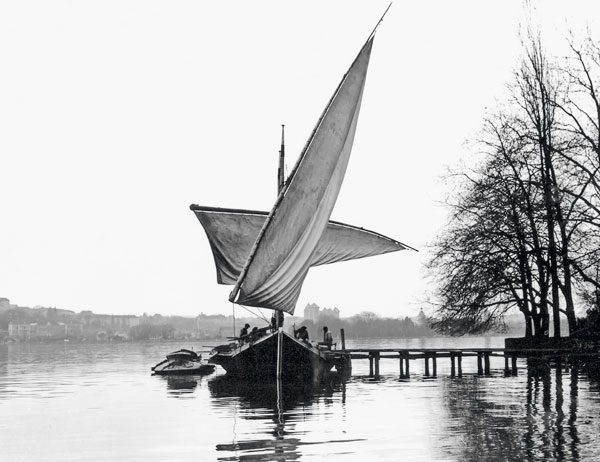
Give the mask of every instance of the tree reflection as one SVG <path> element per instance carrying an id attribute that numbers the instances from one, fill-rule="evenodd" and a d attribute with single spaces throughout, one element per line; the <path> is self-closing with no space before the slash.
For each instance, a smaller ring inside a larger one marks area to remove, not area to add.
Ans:
<path id="1" fill-rule="evenodd" d="M 446 382 L 444 388 L 444 399 L 450 416 L 446 421 L 450 427 L 441 431 L 443 435 L 461 435 L 465 438 L 463 444 L 456 444 L 456 438 L 442 441 L 441 449 L 454 457 L 466 460 L 510 460 L 539 461 L 553 460 L 580 461 L 580 430 L 577 424 L 579 401 L 579 368 L 559 360 L 552 362 L 542 359 L 528 359 L 526 377 L 487 378 L 471 377 Z M 519 380 L 524 387 L 505 387 L 502 382 Z"/>

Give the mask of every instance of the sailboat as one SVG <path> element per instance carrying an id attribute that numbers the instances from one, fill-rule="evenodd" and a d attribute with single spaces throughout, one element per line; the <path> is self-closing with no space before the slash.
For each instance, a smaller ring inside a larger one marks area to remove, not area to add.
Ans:
<path id="1" fill-rule="evenodd" d="M 239 305 L 270 309 L 276 312 L 277 325 L 255 338 L 216 347 L 208 361 L 220 365 L 230 374 L 252 379 L 280 377 L 286 380 L 307 379 L 319 380 L 340 358 L 326 348 L 297 339 L 283 330 L 283 313 L 293 314 L 302 286 L 310 267 L 378 255 L 412 248 L 400 242 L 369 230 L 329 220 L 347 168 L 357 124 L 375 32 L 381 21 L 382 17 L 345 74 L 325 108 L 289 176 L 283 181 L 283 133 L 278 177 L 279 193 L 271 212 L 198 206 L 194 204 L 190 206 L 207 234 L 216 266 L 218 283 L 234 285 L 229 300 Z"/>

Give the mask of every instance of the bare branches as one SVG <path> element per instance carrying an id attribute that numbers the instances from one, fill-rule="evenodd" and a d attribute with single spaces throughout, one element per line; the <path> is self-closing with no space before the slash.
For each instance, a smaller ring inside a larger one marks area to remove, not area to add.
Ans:
<path id="1" fill-rule="evenodd" d="M 589 298 L 589 287 L 599 291 L 598 266 L 600 255 L 600 104 L 598 92 L 600 81 L 600 47 L 589 39 L 582 48 L 570 43 L 573 55 L 567 65 L 551 67 L 538 36 L 529 33 L 524 59 L 515 75 L 514 91 L 507 108 L 484 120 L 484 135 L 480 142 L 481 160 L 478 166 L 453 173 L 449 179 L 455 186 L 453 199 L 447 204 L 451 211 L 450 224 L 433 244 L 434 254 L 427 266 L 437 277 L 437 320 L 432 326 L 441 332 L 455 334 L 476 333 L 502 328 L 504 315 L 515 306 L 524 314 L 528 335 L 547 336 L 549 330 L 550 308 L 553 314 L 555 335 L 560 333 L 559 317 L 566 314 L 571 332 L 575 330 L 574 287 L 584 297 Z"/>

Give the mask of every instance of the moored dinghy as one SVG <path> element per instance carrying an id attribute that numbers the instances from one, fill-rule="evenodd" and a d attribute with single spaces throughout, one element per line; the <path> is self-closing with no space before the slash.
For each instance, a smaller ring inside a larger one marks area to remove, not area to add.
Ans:
<path id="1" fill-rule="evenodd" d="M 202 359 L 200 355 L 191 350 L 181 349 L 167 355 L 166 359 L 154 366 L 151 370 L 157 375 L 200 375 L 209 374 L 213 372 L 215 368 L 214 364 L 209 364 L 208 361 Z"/>

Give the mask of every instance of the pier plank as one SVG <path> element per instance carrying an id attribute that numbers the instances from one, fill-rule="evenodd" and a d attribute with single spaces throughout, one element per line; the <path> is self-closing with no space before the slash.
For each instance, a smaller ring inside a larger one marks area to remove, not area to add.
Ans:
<path id="1" fill-rule="evenodd" d="M 463 376 L 462 363 L 463 357 L 477 357 L 477 375 L 491 375 L 491 357 L 504 358 L 504 371 L 506 375 L 517 375 L 517 358 L 533 357 L 555 359 L 565 358 L 565 363 L 568 364 L 568 359 L 574 357 L 588 356 L 600 357 L 600 352 L 596 351 L 584 352 L 570 348 L 527 348 L 523 349 L 509 348 L 482 348 L 478 347 L 452 348 L 369 348 L 354 348 L 326 351 L 325 355 L 332 357 L 337 361 L 350 363 L 351 359 L 369 360 L 369 376 L 379 378 L 380 374 L 380 360 L 385 359 L 399 360 L 399 372 L 400 378 L 410 378 L 410 362 L 424 359 L 424 376 L 437 376 L 437 358 L 450 358 L 450 377 Z"/>

